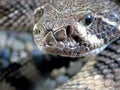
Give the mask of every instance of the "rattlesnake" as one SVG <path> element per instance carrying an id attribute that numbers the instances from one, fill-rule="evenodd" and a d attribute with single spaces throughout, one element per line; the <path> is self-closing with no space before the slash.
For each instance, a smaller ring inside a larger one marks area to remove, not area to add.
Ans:
<path id="1" fill-rule="evenodd" d="M 7 0 L 3 1 L 0 1 L 2 15 L 0 15 L 0 25 L 2 29 L 7 28 L 13 30 L 17 28 L 20 30 L 24 30 L 29 28 L 30 29 L 29 25 L 32 26 L 33 20 L 32 15 L 33 17 L 33 13 L 32 11 L 37 7 L 38 7 L 35 11 L 34 16 L 34 20 L 35 24 L 34 26 L 33 33 L 34 39 L 40 50 L 46 53 L 46 52 L 52 54 L 70 57 L 77 57 L 84 56 L 89 54 L 93 54 L 97 53 L 107 46 L 107 45 L 113 42 L 113 44 L 109 45 L 109 47 L 103 52 L 96 57 L 96 61 L 95 59 L 88 60 L 88 61 L 78 74 L 65 84 L 57 89 L 58 90 L 97 90 L 101 89 L 106 90 L 119 90 L 120 88 L 120 76 L 119 78 L 120 72 L 120 66 L 119 62 L 120 58 L 120 46 L 119 48 L 120 42 L 119 38 L 120 34 L 120 12 L 118 4 L 114 2 L 111 0 L 49 0 L 43 1 L 37 0 L 33 1 L 33 0 L 24 1 L 14 0 L 10 2 L 9 4 Z M 7 4 L 7 8 L 3 6 Z M 114 43 L 113 41 L 116 39 L 117 39 Z M 7 17 L 4 16 L 7 15 Z M 50 2 L 48 3 L 45 2 Z M 10 8 L 12 7 L 13 9 Z M 6 10 L 7 12 L 4 11 Z"/>

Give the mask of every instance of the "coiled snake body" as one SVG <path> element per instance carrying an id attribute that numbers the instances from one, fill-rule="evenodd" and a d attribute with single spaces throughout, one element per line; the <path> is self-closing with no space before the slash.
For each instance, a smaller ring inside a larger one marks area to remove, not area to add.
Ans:
<path id="1" fill-rule="evenodd" d="M 0 7 L 1 7 L 0 24 L 1 28 L 15 29 L 24 30 L 30 28 L 29 26 L 32 25 L 33 21 L 33 13 L 32 11 L 37 7 L 39 7 L 35 10 L 34 15 L 34 20 L 35 24 L 34 26 L 33 33 L 34 39 L 36 43 L 41 50 L 41 51 L 46 52 L 51 54 L 55 54 L 63 56 L 72 57 L 78 57 L 97 53 L 99 49 L 101 52 L 101 47 L 106 47 L 104 46 L 110 44 L 108 48 L 97 56 L 96 59 L 88 60 L 88 61 L 85 66 L 81 69 L 79 73 L 65 84 L 57 89 L 58 90 L 102 90 L 100 89 L 107 90 L 119 90 L 120 88 L 120 42 L 119 38 L 120 34 L 120 13 L 119 6 L 115 1 L 109 0 L 47 0 L 43 1 L 39 0 L 34 0 L 36 1 L 30 0 L 26 1 L 12 0 L 10 4 L 7 0 L 6 0 L 4 1 L 0 1 L 1 2 Z M 6 7 L 3 6 L 7 4 L 8 4 Z M 116 39 L 117 39 L 114 43 L 113 41 Z M 113 42 L 112 44 L 109 43 Z M 7 17 L 4 16 L 6 15 Z"/>

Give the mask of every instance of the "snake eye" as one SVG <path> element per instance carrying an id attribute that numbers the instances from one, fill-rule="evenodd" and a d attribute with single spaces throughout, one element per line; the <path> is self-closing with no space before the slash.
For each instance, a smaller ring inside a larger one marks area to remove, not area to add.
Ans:
<path id="1" fill-rule="evenodd" d="M 85 25 L 90 25 L 92 23 L 93 19 L 93 18 L 92 14 L 88 14 L 84 16 L 86 17 L 85 18 L 84 21 Z"/>

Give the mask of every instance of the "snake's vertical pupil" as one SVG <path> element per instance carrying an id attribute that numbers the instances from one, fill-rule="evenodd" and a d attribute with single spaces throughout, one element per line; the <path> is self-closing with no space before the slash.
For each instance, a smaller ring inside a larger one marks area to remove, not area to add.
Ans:
<path id="1" fill-rule="evenodd" d="M 88 25 L 92 23 L 93 19 L 93 18 L 92 14 L 87 14 L 85 17 L 85 25 Z"/>

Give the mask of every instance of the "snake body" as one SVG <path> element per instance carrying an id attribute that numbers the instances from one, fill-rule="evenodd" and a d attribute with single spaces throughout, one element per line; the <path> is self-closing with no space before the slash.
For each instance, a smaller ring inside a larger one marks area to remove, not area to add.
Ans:
<path id="1" fill-rule="evenodd" d="M 117 48 L 120 48 L 120 39 L 119 39 L 110 45 L 102 52 L 98 55 L 97 54 L 96 58 L 89 58 L 88 61 L 80 71 L 77 75 L 72 78 L 66 83 L 60 87 L 55 90 L 119 90 L 120 88 L 120 49 Z"/>
<path id="2" fill-rule="evenodd" d="M 34 22 L 35 22 L 33 33 L 34 39 L 36 43 L 41 50 L 41 51 L 46 52 L 52 54 L 70 57 L 77 57 L 84 56 L 88 54 L 94 54 L 103 46 L 110 44 L 108 48 L 104 51 L 97 55 L 96 59 L 90 59 L 86 64 L 75 77 L 74 77 L 65 84 L 57 89 L 58 90 L 102 90 L 100 89 L 107 90 L 119 90 L 120 88 L 120 62 L 119 64 L 120 58 L 120 22 L 119 17 L 120 19 L 120 13 L 119 6 L 115 1 L 111 0 L 47 0 L 49 1 L 45 0 L 44 1 L 40 0 L 26 0 L 28 1 L 20 0 L 12 0 L 9 4 L 8 0 L 3 1 L 1 0 L 0 7 L 0 13 L 1 11 L 0 18 L 0 26 L 2 29 L 7 28 L 11 30 L 25 30 L 30 29 Z M 35 11 L 33 15 L 33 11 L 36 7 L 38 7 Z M 33 17 L 34 15 L 34 21 L 33 21 Z M 6 7 L 4 6 L 7 5 Z"/>

